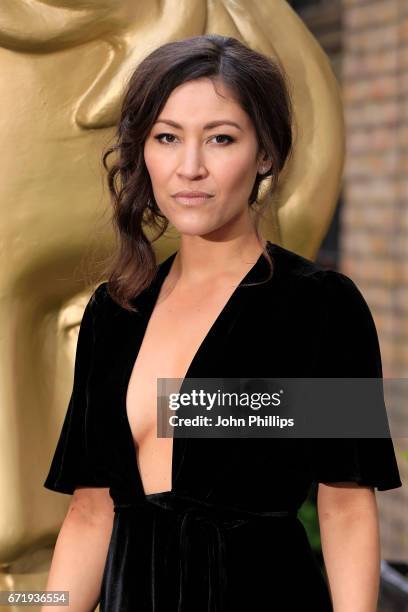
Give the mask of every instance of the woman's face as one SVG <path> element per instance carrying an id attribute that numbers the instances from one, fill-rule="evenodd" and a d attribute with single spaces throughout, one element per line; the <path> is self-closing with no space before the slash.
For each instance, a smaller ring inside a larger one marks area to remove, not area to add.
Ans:
<path id="1" fill-rule="evenodd" d="M 235 100 L 224 84 L 217 80 L 216 86 L 221 95 L 217 93 L 211 80 L 207 77 L 182 84 L 173 90 L 146 140 L 144 148 L 144 158 L 151 180 L 154 196 L 159 208 L 180 234 L 205 235 L 236 223 L 248 223 L 250 218 L 248 201 L 258 170 L 266 171 L 271 164 L 262 166 L 262 159 L 257 153 L 258 145 L 254 127 L 249 117 Z M 212 197 L 183 199 L 174 195 L 182 191 L 204 191 Z"/>

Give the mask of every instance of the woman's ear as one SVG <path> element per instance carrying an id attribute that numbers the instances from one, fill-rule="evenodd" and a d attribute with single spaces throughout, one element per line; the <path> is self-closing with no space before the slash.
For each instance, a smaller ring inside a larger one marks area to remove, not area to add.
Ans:
<path id="1" fill-rule="evenodd" d="M 261 152 L 258 156 L 258 173 L 260 174 L 264 174 L 268 172 L 269 172 L 272 167 L 272 161 L 267 155 L 265 152 Z"/>

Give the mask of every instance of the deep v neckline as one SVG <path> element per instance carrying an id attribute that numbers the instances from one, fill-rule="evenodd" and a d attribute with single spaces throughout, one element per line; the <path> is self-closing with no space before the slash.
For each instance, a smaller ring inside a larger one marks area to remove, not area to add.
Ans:
<path id="1" fill-rule="evenodd" d="M 127 411 L 127 394 L 132 373 L 145 336 L 148 324 L 158 301 L 162 286 L 170 270 L 172 264 L 178 252 L 172 254 L 158 266 L 155 277 L 150 286 L 134 300 L 139 312 L 131 314 L 138 322 L 139 327 L 135 338 L 132 332 L 128 334 L 129 346 L 129 357 L 124 378 L 122 404 L 127 433 L 130 438 L 131 446 L 133 450 L 137 481 L 142 496 L 147 499 L 166 494 L 173 494 L 175 489 L 175 483 L 185 450 L 185 438 L 173 437 L 171 457 L 171 481 L 169 490 L 146 494 L 137 460 L 137 450 Z M 268 266 L 262 252 L 254 263 L 237 284 L 207 331 L 192 358 L 180 386 L 180 393 L 185 383 L 186 379 L 190 378 L 207 346 L 216 336 L 218 330 L 229 314 L 244 284 L 264 280 L 264 275 L 259 275 L 260 268 Z M 275 245 L 267 239 L 266 248 L 270 255 Z"/>

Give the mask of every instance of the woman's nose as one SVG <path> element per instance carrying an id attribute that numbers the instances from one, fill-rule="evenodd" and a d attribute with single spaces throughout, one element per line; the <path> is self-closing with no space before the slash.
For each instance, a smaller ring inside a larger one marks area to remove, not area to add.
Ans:
<path id="1" fill-rule="evenodd" d="M 178 171 L 180 175 L 192 179 L 206 174 L 207 171 L 203 154 L 199 147 L 189 147 L 184 150 L 181 155 L 181 159 L 179 164 Z"/>

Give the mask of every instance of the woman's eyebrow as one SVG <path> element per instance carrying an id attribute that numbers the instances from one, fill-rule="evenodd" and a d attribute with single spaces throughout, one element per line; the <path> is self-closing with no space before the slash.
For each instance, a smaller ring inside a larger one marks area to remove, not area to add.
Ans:
<path id="1" fill-rule="evenodd" d="M 242 128 L 236 122 L 229 120 L 217 120 L 206 124 L 203 129 L 211 129 L 218 126 L 223 125 L 230 125 L 235 127 L 242 131 Z M 164 123 L 176 128 L 182 129 L 182 126 L 176 122 L 168 119 L 159 119 L 154 123 Z"/>

